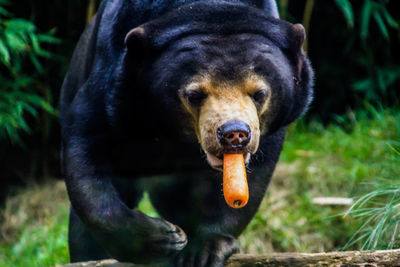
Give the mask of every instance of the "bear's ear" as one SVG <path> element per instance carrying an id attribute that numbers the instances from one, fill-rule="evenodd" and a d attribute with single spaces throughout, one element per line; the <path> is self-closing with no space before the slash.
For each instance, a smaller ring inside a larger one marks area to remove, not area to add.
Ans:
<path id="1" fill-rule="evenodd" d="M 144 27 L 140 26 L 129 31 L 127 35 L 125 37 L 125 44 L 129 51 L 139 55 L 143 53 L 150 44 L 149 45 L 148 37 L 146 33 L 146 29 Z"/>
<path id="2" fill-rule="evenodd" d="M 293 52 L 300 52 L 302 48 L 304 42 L 306 38 L 306 33 L 304 28 L 302 24 L 293 24 L 289 29 L 289 34 L 290 46 Z"/>
<path id="3" fill-rule="evenodd" d="M 313 94 L 312 88 L 313 86 L 313 71 L 311 67 L 310 63 L 303 52 L 302 47 L 306 37 L 305 28 L 300 24 L 295 24 L 290 26 L 288 35 L 289 47 L 288 47 L 292 63 L 294 66 L 294 80 L 293 101 L 292 105 L 291 110 L 284 121 L 284 125 L 287 125 L 295 120 L 304 113 L 307 109 L 312 100 Z"/>
<path id="4" fill-rule="evenodd" d="M 306 33 L 304 27 L 300 24 L 295 24 L 289 26 L 287 34 L 288 39 L 287 40 L 288 44 L 289 56 L 295 68 L 295 78 L 298 83 L 301 79 L 301 74 L 303 66 L 304 60 L 304 55 L 303 50 L 302 48 L 306 37 Z"/>

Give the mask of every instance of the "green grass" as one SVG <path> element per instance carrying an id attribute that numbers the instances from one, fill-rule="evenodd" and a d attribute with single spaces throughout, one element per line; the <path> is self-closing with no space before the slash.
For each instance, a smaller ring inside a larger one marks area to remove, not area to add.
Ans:
<path id="1" fill-rule="evenodd" d="M 386 195 L 375 198 L 382 190 L 399 190 L 400 168 L 400 156 L 395 150 L 400 148 L 400 112 L 395 110 L 386 110 L 379 112 L 362 112 L 339 118 L 337 124 L 324 127 L 319 122 L 304 123 L 300 121 L 290 128 L 281 159 L 270 187 L 258 213 L 239 239 L 243 252 L 250 253 L 263 253 L 273 251 L 287 251 L 314 252 L 345 249 L 374 248 L 399 247 L 398 243 L 390 241 L 398 234 L 396 230 L 399 224 L 393 218 L 399 217 L 399 195 L 393 195 L 386 191 Z M 63 183 L 59 182 L 27 189 L 8 199 L 5 209 L 1 211 L 0 266 L 52 266 L 68 262 L 67 236 L 68 202 Z M 322 206 L 311 203 L 314 197 L 328 197 L 330 196 L 360 199 L 350 211 L 348 206 Z M 141 210 L 152 216 L 157 215 L 146 196 L 139 206 Z"/>
<path id="2" fill-rule="evenodd" d="M 24 267 L 28 266 L 32 267 L 53 266 L 57 264 L 68 263 L 69 259 L 67 243 L 67 234 L 68 214 L 69 206 L 64 184 L 63 182 L 54 182 L 41 186 L 33 185 L 7 200 L 5 208 L 0 213 L 1 222 L 0 227 L 1 231 L 0 244 L 0 267 Z"/>
<path id="3" fill-rule="evenodd" d="M 358 249 L 363 246 L 365 239 L 360 240 L 349 246 L 348 242 L 363 223 L 363 217 L 341 216 L 349 208 L 345 206 L 319 206 L 312 203 L 312 197 L 345 197 L 354 198 L 362 196 L 376 189 L 371 183 L 378 183 L 383 178 L 400 181 L 400 158 L 388 145 L 399 147 L 400 143 L 400 113 L 393 109 L 380 112 L 373 111 L 354 114 L 350 114 L 346 117 L 338 118 L 343 126 L 331 125 L 324 127 L 319 123 L 311 123 L 307 125 L 300 122 L 290 129 L 282 156 L 267 196 L 255 218 L 240 239 L 242 247 L 247 251 L 259 253 L 267 250 L 313 252 L 344 249 Z"/>

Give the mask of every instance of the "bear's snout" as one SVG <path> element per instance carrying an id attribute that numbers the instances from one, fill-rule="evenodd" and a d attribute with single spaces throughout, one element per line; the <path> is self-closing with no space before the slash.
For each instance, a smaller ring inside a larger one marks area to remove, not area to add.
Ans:
<path id="1" fill-rule="evenodd" d="M 251 137 L 251 132 L 250 128 L 248 124 L 240 120 L 233 120 L 224 124 L 217 129 L 217 137 L 220 143 L 224 148 L 225 150 L 230 151 L 244 148 L 245 146 L 249 144 Z"/>

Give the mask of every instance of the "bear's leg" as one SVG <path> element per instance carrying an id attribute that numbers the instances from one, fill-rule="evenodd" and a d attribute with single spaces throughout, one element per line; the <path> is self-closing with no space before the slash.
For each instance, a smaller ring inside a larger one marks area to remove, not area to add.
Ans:
<path id="1" fill-rule="evenodd" d="M 70 258 L 70 262 L 81 262 L 113 258 L 104 249 L 93 237 L 91 233 L 87 229 L 84 224 L 76 213 L 76 212 L 71 206 L 70 210 L 69 227 L 68 238 Z M 113 184 L 115 188 L 119 193 L 121 199 L 128 207 L 132 209 L 136 207 L 142 197 L 143 191 L 138 188 L 135 183 L 126 179 L 114 179 Z"/>
<path id="2" fill-rule="evenodd" d="M 270 171 L 264 169 L 260 171 L 255 170 L 250 174 L 248 178 L 250 197 L 248 204 L 244 207 L 240 209 L 232 209 L 225 202 L 222 190 L 222 174 L 214 172 L 205 172 L 193 174 L 180 174 L 173 177 L 166 177 L 159 179 L 149 191 L 150 197 L 154 206 L 164 218 L 178 225 L 186 232 L 189 242 L 185 248 L 174 260 L 173 266 L 223 266 L 224 261 L 232 254 L 238 251 L 238 245 L 235 238 L 243 231 L 254 215 L 264 195 L 268 184 Z"/>

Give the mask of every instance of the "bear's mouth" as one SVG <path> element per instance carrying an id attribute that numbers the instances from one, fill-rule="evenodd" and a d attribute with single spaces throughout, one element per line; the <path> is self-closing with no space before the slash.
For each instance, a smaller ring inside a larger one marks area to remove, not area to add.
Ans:
<path id="1" fill-rule="evenodd" d="M 219 171 L 223 171 L 223 154 L 218 154 L 214 155 L 210 153 L 206 152 L 207 160 L 207 161 L 211 167 Z M 249 152 L 245 152 L 244 154 L 244 158 L 246 166 L 249 164 L 251 156 L 251 153 Z"/>

